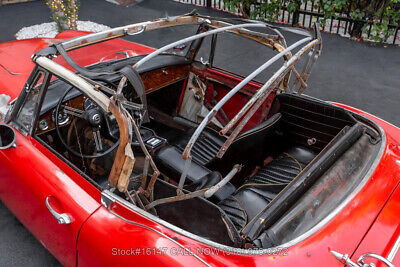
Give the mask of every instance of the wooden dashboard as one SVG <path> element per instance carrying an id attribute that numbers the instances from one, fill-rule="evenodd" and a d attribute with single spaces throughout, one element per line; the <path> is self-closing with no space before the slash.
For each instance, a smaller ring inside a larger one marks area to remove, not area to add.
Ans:
<path id="1" fill-rule="evenodd" d="M 154 70 L 150 71 L 140 74 L 147 94 L 155 91 L 174 83 L 187 78 L 189 71 L 189 65 L 177 65 L 175 66 L 169 66 Z M 38 123 L 36 134 L 41 134 L 55 129 L 55 125 L 53 116 L 54 108 L 41 116 Z M 79 96 L 66 102 L 65 105 L 78 109 L 83 110 L 83 105 L 85 100 L 85 96 Z M 62 126 L 69 125 L 72 120 L 71 116 L 69 114 Z"/>
<path id="2" fill-rule="evenodd" d="M 39 120 L 36 132 L 36 134 L 41 134 L 55 129 L 54 117 L 53 113 L 55 113 L 55 108 L 51 110 L 42 115 Z M 83 110 L 83 104 L 86 98 L 82 95 L 67 101 L 64 105 L 71 107 L 76 109 Z M 68 115 L 64 121 L 63 122 L 58 124 L 61 126 L 69 125 L 72 120 L 72 116 Z M 46 122 L 47 126 L 45 128 L 45 124 Z"/>
<path id="3" fill-rule="evenodd" d="M 189 71 L 189 65 L 179 65 L 177 66 L 170 66 L 155 70 L 151 71 L 141 74 L 141 77 L 147 93 L 152 92 L 169 85 L 181 80 L 187 78 Z"/>

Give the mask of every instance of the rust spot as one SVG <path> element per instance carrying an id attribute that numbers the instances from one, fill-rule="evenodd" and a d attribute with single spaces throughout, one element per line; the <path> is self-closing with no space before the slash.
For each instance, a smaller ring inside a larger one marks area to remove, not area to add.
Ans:
<path id="1" fill-rule="evenodd" d="M 48 38 L 44 38 L 43 41 L 49 45 L 55 44 L 61 42 L 65 40 L 61 39 L 58 39 Z"/>

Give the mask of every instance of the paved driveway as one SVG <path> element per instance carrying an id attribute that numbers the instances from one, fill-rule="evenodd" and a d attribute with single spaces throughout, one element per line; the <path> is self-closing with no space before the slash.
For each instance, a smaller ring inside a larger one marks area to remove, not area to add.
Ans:
<path id="1" fill-rule="evenodd" d="M 360 108 L 377 115 L 400 127 L 400 111 L 398 107 L 400 103 L 400 47 L 376 45 L 351 41 L 338 36 L 323 33 L 323 52 L 314 69 L 310 79 L 307 94 L 323 99 L 345 103 Z M 117 6 L 105 1 L 95 0 L 86 0 L 81 3 L 80 20 L 88 20 L 104 24 L 113 27 L 171 15 L 182 14 L 190 11 L 195 7 L 170 1 L 158 0 L 146 0 L 136 6 L 128 7 Z M 0 202 L 0 266 L 20 265 L 49 266 L 59 264 Z M 49 11 L 43 1 L 0 6 L 0 43 L 14 39 L 14 34 L 22 27 L 50 21 Z M 239 46 L 232 46 L 221 54 L 223 63 L 239 70 L 244 67 L 243 72 L 250 72 L 254 66 L 262 64 L 262 58 L 256 51 Z M 181 30 L 169 30 L 162 34 L 156 33 L 151 33 L 146 36 L 154 41 L 148 43 L 157 46 L 184 37 L 186 33 Z M 196 7 L 200 13 L 208 15 L 226 16 L 230 15 L 217 11 Z M 242 60 L 245 56 L 251 64 L 244 66 Z"/>

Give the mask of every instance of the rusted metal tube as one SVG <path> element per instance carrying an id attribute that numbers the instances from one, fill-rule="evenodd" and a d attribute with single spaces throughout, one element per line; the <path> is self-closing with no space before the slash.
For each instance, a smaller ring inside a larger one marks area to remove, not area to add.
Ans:
<path id="1" fill-rule="evenodd" d="M 148 197 L 150 197 L 156 180 L 160 173 L 146 147 L 140 134 L 140 131 L 136 123 L 130 114 L 128 112 L 128 116 L 132 124 L 138 141 L 142 150 L 145 155 L 146 159 L 148 159 L 151 166 L 153 170 L 153 174 L 147 186 L 147 190 L 146 188 L 142 188 L 142 189 Z M 145 181 L 142 180 L 142 185 L 146 185 Z M 147 175 L 146 177 L 142 177 L 142 179 L 147 180 Z"/>
<path id="2" fill-rule="evenodd" d="M 292 70 L 296 77 L 297 78 L 296 81 L 299 81 L 301 84 L 301 88 L 300 90 L 307 88 L 307 85 L 300 74 L 297 71 L 293 66 Z"/>
<path id="3" fill-rule="evenodd" d="M 145 159 L 143 170 L 141 185 L 142 189 L 146 188 L 146 183 L 148 174 L 148 170 L 149 166 L 150 158 L 146 156 Z"/>
<path id="4" fill-rule="evenodd" d="M 308 37 L 300 40 L 296 42 L 287 48 L 276 55 L 258 68 L 249 75 L 238 84 L 225 95 L 213 108 L 206 116 L 202 121 L 195 131 L 191 137 L 182 154 L 182 158 L 186 160 L 185 166 L 189 164 L 189 168 L 191 163 L 187 161 L 190 157 L 190 153 L 191 149 L 205 127 L 212 119 L 221 107 L 235 94 L 256 76 L 280 58 L 284 56 L 289 52 L 295 48 L 308 41 L 312 40 L 312 37 Z M 254 97 L 249 101 L 243 109 L 242 107 L 241 113 L 245 109 L 249 109 L 252 104 L 258 99 Z M 180 179 L 180 182 L 185 180 L 187 174 L 183 173 Z M 255 94 L 259 97 L 261 94 L 261 89 Z M 234 117 L 241 117 L 244 113 L 239 116 L 237 115 Z M 318 40 L 314 40 L 312 43 L 316 41 L 319 42 Z M 251 105 L 248 103 L 252 101 Z M 221 150 L 219 151 L 223 154 Z"/>
<path id="5" fill-rule="evenodd" d="M 104 110 L 108 112 L 109 111 L 110 99 L 105 95 L 101 92 L 95 90 L 94 86 L 79 76 L 62 66 L 56 63 L 47 57 L 39 56 L 34 59 L 35 62 L 42 67 L 50 71 L 57 76 L 62 78 L 81 90 L 89 97 L 98 105 Z"/>
<path id="6" fill-rule="evenodd" d="M 184 185 L 188 171 L 190 167 L 191 163 L 191 157 L 185 161 L 184 169 L 181 175 L 180 180 L 178 185 L 177 194 L 182 194 L 182 189 Z"/>
<path id="7" fill-rule="evenodd" d="M 119 192 L 126 192 L 129 181 L 130 176 L 133 168 L 134 162 L 134 158 L 130 143 L 130 137 L 129 124 L 126 116 L 120 106 L 111 101 L 109 108 L 112 113 L 115 117 L 117 121 L 120 132 L 120 141 L 111 171 L 110 172 L 108 180 L 110 185 L 114 187 L 118 187 Z"/>
<path id="8" fill-rule="evenodd" d="M 219 182 L 206 191 L 204 194 L 205 197 L 208 198 L 214 195 L 218 190 L 224 186 L 233 178 L 235 174 L 241 170 L 242 166 L 239 164 L 235 164 L 232 170 Z"/>
<path id="9" fill-rule="evenodd" d="M 317 38 L 302 48 L 283 66 L 272 76 L 264 86 L 259 89 L 255 95 L 254 95 L 231 121 L 230 123 L 235 120 L 235 124 L 251 107 L 251 109 L 242 120 L 225 142 L 218 153 L 216 157 L 220 158 L 223 156 L 227 149 L 249 120 L 265 100 L 269 93 L 291 69 L 301 56 L 305 53 L 311 48 L 318 44 L 320 42 Z"/>
<path id="10" fill-rule="evenodd" d="M 260 23 L 246 23 L 244 24 L 232 25 L 224 27 L 201 33 L 185 38 L 182 39 L 162 47 L 151 53 L 147 55 L 136 63 L 133 67 L 136 68 L 140 67 L 142 65 L 146 62 L 158 55 L 178 45 L 179 45 L 195 40 L 211 35 L 225 31 L 241 28 L 248 27 L 255 27 L 264 28 L 268 27 L 264 24 Z"/>
<path id="11" fill-rule="evenodd" d="M 70 51 L 74 49 L 113 39 L 121 37 L 128 35 L 132 35 L 139 34 L 146 31 L 179 25 L 192 24 L 199 24 L 205 19 L 195 16 L 188 15 L 188 16 L 175 17 L 172 21 L 168 18 L 165 18 L 153 21 L 150 21 L 123 26 L 97 33 L 93 33 L 68 40 L 61 42 L 66 51 Z"/>
<path id="12" fill-rule="evenodd" d="M 145 207 L 147 211 L 148 210 L 160 204 L 170 203 L 173 202 L 185 200 L 197 197 L 204 195 L 205 191 L 209 189 L 208 188 L 200 190 L 185 194 L 181 194 L 176 196 L 160 199 L 154 201 L 149 204 Z"/>
<path id="13" fill-rule="evenodd" d="M 257 92 L 235 116 L 220 132 L 220 135 L 225 135 L 237 122 L 249 109 L 255 102 L 258 97 L 262 94 L 263 90 L 264 89 L 270 85 L 268 84 L 275 75 L 261 88 Z M 302 44 L 313 39 L 310 37 L 301 40 L 288 47 L 288 48 L 284 50 L 269 60 L 268 60 L 266 64 L 268 63 L 267 67 L 271 65 L 271 64 L 275 62 L 289 51 L 293 50 L 293 49 Z M 290 61 L 293 57 L 288 61 L 289 63 Z M 276 75 L 279 71 L 275 73 Z"/>
<path id="14" fill-rule="evenodd" d="M 295 43 L 276 55 L 258 68 L 249 75 L 238 84 L 225 95 L 213 108 L 206 116 L 202 121 L 193 134 L 190 139 L 184 151 L 182 156 L 185 160 L 189 157 L 191 148 L 198 138 L 205 127 L 209 122 L 217 111 L 235 94 L 241 89 L 249 82 L 255 77 L 284 55 L 300 45 L 311 40 L 312 40 L 311 36 L 306 38 L 302 39 Z"/>

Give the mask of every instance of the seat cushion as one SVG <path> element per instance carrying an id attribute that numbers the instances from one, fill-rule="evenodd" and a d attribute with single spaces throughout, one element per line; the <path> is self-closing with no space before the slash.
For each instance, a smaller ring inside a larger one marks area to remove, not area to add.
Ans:
<path id="1" fill-rule="evenodd" d="M 299 147 L 294 147 L 285 152 L 280 155 L 266 166 L 262 168 L 250 179 L 245 183 L 264 184 L 286 184 L 290 182 L 298 173 L 302 171 L 305 166 L 315 157 L 315 153 L 303 148 Z"/>
<path id="2" fill-rule="evenodd" d="M 184 170 L 185 162 L 180 151 L 176 147 L 172 146 L 165 146 L 156 152 L 156 154 L 154 158 L 159 169 L 170 178 L 178 182 L 183 171 Z M 203 177 L 212 172 L 205 167 L 196 163 L 197 162 L 192 162 L 188 171 L 186 179 L 191 182 L 197 182 Z"/>
<path id="3" fill-rule="evenodd" d="M 179 182 L 182 173 L 185 165 L 185 161 L 177 148 L 173 146 L 165 146 L 156 152 L 154 159 L 160 171 L 176 182 Z M 213 172 L 203 166 L 192 161 L 188 171 L 185 183 L 185 190 L 194 191 L 206 188 L 209 188 L 221 181 L 222 177 L 219 172 Z M 212 197 L 215 201 L 217 203 L 231 195 L 236 189 L 231 183 L 227 183 L 215 193 Z"/>
<path id="4" fill-rule="evenodd" d="M 244 190 L 239 190 L 226 199 L 219 203 L 219 207 L 224 210 L 227 215 L 228 215 L 235 226 L 237 230 L 241 230 L 247 223 L 275 197 L 275 194 L 271 193 L 267 191 L 265 193 L 262 189 L 254 190 L 252 186 Z"/>
<path id="5" fill-rule="evenodd" d="M 275 159 L 259 170 L 254 176 L 249 179 L 228 198 L 220 202 L 219 205 L 226 213 L 239 231 L 248 223 L 272 201 L 279 192 L 299 174 L 307 164 L 309 164 L 316 155 L 313 152 L 301 147 L 294 147 L 281 154 Z"/>

